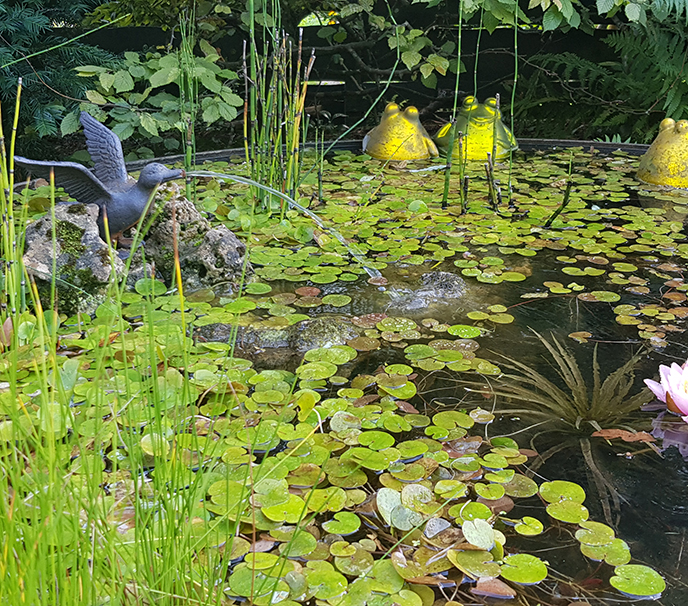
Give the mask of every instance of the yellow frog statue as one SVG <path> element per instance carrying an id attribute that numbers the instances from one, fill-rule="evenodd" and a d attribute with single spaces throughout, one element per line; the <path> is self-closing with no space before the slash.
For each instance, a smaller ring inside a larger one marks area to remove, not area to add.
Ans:
<path id="1" fill-rule="evenodd" d="M 487 153 L 493 154 L 495 138 L 496 140 L 496 160 L 508 157 L 509 153 L 518 149 L 518 144 L 514 136 L 501 120 L 501 113 L 496 98 L 489 98 L 481 105 L 474 96 L 467 96 L 464 101 L 456 120 L 457 132 L 464 133 L 460 143 L 464 159 L 473 160 L 487 160 Z M 450 142 L 452 124 L 448 123 L 439 130 L 435 138 L 438 147 L 446 156 Z M 455 136 L 452 157 L 460 160 L 459 149 L 459 138 Z"/>
<path id="2" fill-rule="evenodd" d="M 660 122 L 659 133 L 645 154 L 641 157 L 637 177 L 644 182 L 660 185 L 664 185 L 679 188 L 688 188 L 688 120 L 680 120 L 676 122 L 669 117 Z"/>
<path id="3" fill-rule="evenodd" d="M 389 103 L 385 109 L 380 124 L 367 133 L 363 141 L 363 151 L 374 158 L 381 160 L 403 161 L 428 159 L 439 155 L 436 145 L 420 122 L 418 110 L 414 107 L 410 106 L 403 110 L 395 103 Z"/>

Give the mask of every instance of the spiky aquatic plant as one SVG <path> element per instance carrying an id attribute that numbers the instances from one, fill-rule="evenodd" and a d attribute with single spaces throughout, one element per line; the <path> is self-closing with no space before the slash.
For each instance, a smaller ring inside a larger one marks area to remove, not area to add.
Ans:
<path id="1" fill-rule="evenodd" d="M 650 400 L 652 394 L 645 388 L 632 396 L 628 395 L 633 387 L 635 378 L 634 369 L 643 354 L 638 352 L 602 380 L 596 346 L 593 353 L 592 366 L 593 381 L 591 386 L 587 383 L 573 354 L 567 347 L 554 337 L 549 341 L 537 332 L 533 331 L 550 355 L 557 373 L 567 387 L 568 393 L 529 365 L 504 355 L 505 361 L 500 366 L 513 370 L 514 374 L 504 374 L 499 378 L 497 387 L 490 391 L 492 395 L 510 398 L 528 404 L 527 410 L 522 411 L 535 416 L 555 417 L 565 424 L 580 430 L 588 423 L 596 432 L 605 427 L 618 426 L 629 420 L 628 416 Z"/>
<path id="2" fill-rule="evenodd" d="M 617 515 L 620 507 L 620 498 L 612 482 L 599 467 L 593 456 L 589 435 L 604 428 L 621 427 L 634 431 L 629 423 L 642 405 L 653 398 L 647 387 L 629 396 L 635 381 L 634 369 L 642 356 L 642 352 L 637 352 L 627 361 L 602 379 L 596 345 L 592 356 L 592 386 L 587 382 L 573 353 L 553 335 L 550 340 L 533 331 L 548 352 L 556 372 L 566 386 L 566 391 L 532 367 L 511 357 L 505 356 L 501 366 L 514 372 L 503 374 L 489 391 L 490 395 L 507 398 L 524 403 L 525 407 L 502 409 L 503 413 L 522 414 L 541 419 L 548 429 L 535 435 L 533 440 L 544 434 L 562 433 L 569 434 L 541 454 L 538 461 L 531 466 L 531 473 L 535 473 L 549 458 L 577 442 L 598 492 L 606 520 L 612 525 L 612 508 L 609 502 L 610 497 Z M 484 387 L 479 390 L 486 393 Z"/>

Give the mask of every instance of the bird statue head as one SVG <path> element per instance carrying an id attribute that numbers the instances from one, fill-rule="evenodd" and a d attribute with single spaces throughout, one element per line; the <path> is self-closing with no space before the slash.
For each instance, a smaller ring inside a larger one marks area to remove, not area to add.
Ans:
<path id="1" fill-rule="evenodd" d="M 159 163 L 154 162 L 147 165 L 141 170 L 138 182 L 140 186 L 148 190 L 151 190 L 160 184 L 172 180 L 186 176 L 185 171 L 178 169 L 170 169 Z"/>

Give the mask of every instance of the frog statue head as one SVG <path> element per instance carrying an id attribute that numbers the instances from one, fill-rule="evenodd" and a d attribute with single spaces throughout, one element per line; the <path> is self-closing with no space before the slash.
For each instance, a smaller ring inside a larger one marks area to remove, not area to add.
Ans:
<path id="1" fill-rule="evenodd" d="M 492 154 L 496 140 L 496 150 L 495 159 L 501 159 L 507 157 L 510 152 L 518 149 L 518 144 L 513 135 L 501 120 L 501 113 L 496 98 L 489 98 L 481 105 L 474 96 L 469 96 L 464 99 L 462 107 L 457 117 L 455 126 L 458 132 L 463 133 L 460 144 L 464 159 L 473 160 L 487 160 L 487 153 Z M 450 143 L 452 126 L 449 122 L 439 130 L 435 138 L 438 148 L 446 155 Z M 461 158 L 459 151 L 459 137 L 455 136 L 452 156 L 457 159 Z"/>
<path id="2" fill-rule="evenodd" d="M 680 188 L 688 188 L 688 120 L 680 120 L 676 122 L 670 118 L 666 118 L 660 124 L 660 131 L 646 153 L 641 157 L 637 175 L 638 179 L 649 183 Z"/>
<path id="3" fill-rule="evenodd" d="M 439 155 L 436 145 L 420 122 L 418 111 L 415 107 L 411 106 L 402 111 L 396 103 L 389 103 L 385 109 L 380 124 L 367 133 L 363 141 L 363 151 L 375 159 L 399 161 L 427 159 Z"/>

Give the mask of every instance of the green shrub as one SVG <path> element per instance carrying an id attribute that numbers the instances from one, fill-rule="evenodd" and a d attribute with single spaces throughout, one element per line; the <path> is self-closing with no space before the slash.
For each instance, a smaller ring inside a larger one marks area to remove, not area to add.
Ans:
<path id="1" fill-rule="evenodd" d="M 200 46 L 204 56 L 194 56 L 192 65 L 182 69 L 179 50 L 164 54 L 150 52 L 142 56 L 134 52 L 126 52 L 124 63 L 118 70 L 94 65 L 83 65 L 75 69 L 80 77 L 95 77 L 96 86 L 84 92 L 89 103 L 82 103 L 80 107 L 101 118 L 107 116 L 107 124 L 124 142 L 130 139 L 135 143 L 138 157 L 151 157 L 179 149 L 188 126 L 183 117 L 192 115 L 197 117 L 196 126 L 209 126 L 221 120 L 229 122 L 235 119 L 243 102 L 230 86 L 238 77 L 234 71 L 220 68 L 217 64 L 219 56 L 207 42 L 201 41 Z M 60 130 L 64 136 L 79 129 L 79 108 L 64 116 Z M 189 78 L 198 93 L 198 99 L 182 99 L 180 92 L 180 78 Z"/>

